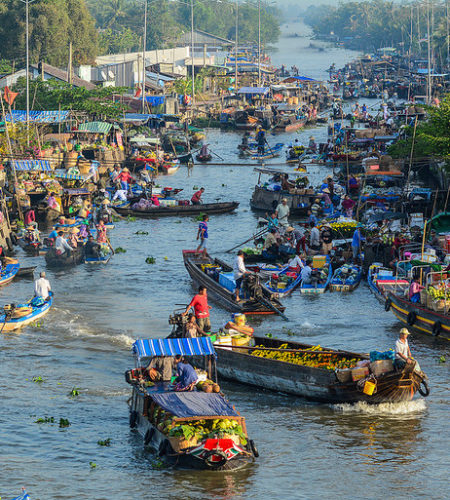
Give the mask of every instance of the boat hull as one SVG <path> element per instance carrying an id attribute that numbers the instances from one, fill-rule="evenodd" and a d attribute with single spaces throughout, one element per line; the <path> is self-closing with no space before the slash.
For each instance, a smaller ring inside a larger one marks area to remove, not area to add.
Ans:
<path id="1" fill-rule="evenodd" d="M 426 334 L 443 340 L 450 341 L 450 316 L 429 309 L 420 304 L 415 304 L 393 294 L 389 293 L 385 309 L 388 309 L 387 305 L 389 304 L 389 308 L 398 320 L 405 324 L 409 328 L 419 333 Z M 413 315 L 414 313 L 414 321 L 412 321 Z"/>
<path id="2" fill-rule="evenodd" d="M 0 287 L 9 283 L 14 279 L 18 272 L 20 268 L 20 266 L 17 262 L 16 264 L 7 264 L 4 269 L 0 276 Z"/>
<path id="3" fill-rule="evenodd" d="M 54 248 L 50 248 L 45 255 L 46 264 L 51 267 L 67 267 L 79 264 L 84 260 L 84 247 L 77 247 L 69 255 L 65 254 L 61 256 L 57 255 Z"/>
<path id="4" fill-rule="evenodd" d="M 31 313 L 21 318 L 11 319 L 5 322 L 5 316 L 0 316 L 0 329 L 4 332 L 9 332 L 18 330 L 36 321 L 46 315 L 49 311 L 52 305 L 52 298 L 41 307 L 37 308 Z"/>
<path id="5" fill-rule="evenodd" d="M 231 212 L 237 209 L 240 204 L 237 202 L 227 202 L 223 203 L 216 203 L 196 205 L 182 205 L 171 207 L 158 207 L 143 211 L 133 210 L 129 208 L 115 207 L 114 208 L 121 216 L 132 216 L 146 218 L 156 218 L 168 216 L 189 216 L 203 214 L 219 214 Z"/>

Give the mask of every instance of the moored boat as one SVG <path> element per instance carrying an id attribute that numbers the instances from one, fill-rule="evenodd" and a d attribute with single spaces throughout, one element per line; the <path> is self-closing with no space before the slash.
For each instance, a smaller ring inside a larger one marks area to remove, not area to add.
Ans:
<path id="1" fill-rule="evenodd" d="M 217 357 L 217 369 L 221 377 L 241 383 L 278 392 L 282 392 L 326 403 L 351 403 L 364 402 L 374 404 L 389 402 L 393 403 L 411 400 L 418 390 L 423 396 L 429 393 L 426 374 L 417 369 L 414 363 L 407 365 L 402 369 L 396 370 L 390 360 L 377 361 L 371 362 L 368 355 L 354 352 L 324 348 L 307 344 L 264 337 L 254 337 L 255 347 L 232 346 L 216 345 Z"/>
<path id="2" fill-rule="evenodd" d="M 276 297 L 281 298 L 285 297 L 289 295 L 300 285 L 301 281 L 301 274 L 300 269 L 291 269 L 288 265 L 281 270 L 282 271 L 272 273 L 271 277 L 265 284 L 268 290 L 273 293 Z"/>
<path id="3" fill-rule="evenodd" d="M 239 202 L 225 202 L 221 203 L 207 203 L 199 205 L 181 205 L 152 207 L 145 210 L 132 210 L 131 208 L 127 207 L 114 206 L 114 208 L 121 216 L 133 216 L 147 218 L 156 218 L 166 216 L 189 216 L 203 214 L 218 214 L 232 212 L 239 206 Z"/>
<path id="4" fill-rule="evenodd" d="M 394 270 L 383 267 L 382 264 L 374 263 L 369 267 L 367 280 L 369 288 L 380 303 L 384 303 L 389 293 L 392 292 L 395 294 L 404 294 L 410 285 L 409 280 L 399 277 L 394 276 Z"/>
<path id="5" fill-rule="evenodd" d="M 212 156 L 211 154 L 201 155 L 202 154 L 197 154 L 196 156 L 196 160 L 203 163 L 209 162 L 212 160 Z"/>
<path id="6" fill-rule="evenodd" d="M 36 297 L 25 304 L 16 306 L 12 305 L 5 306 L 3 312 L 0 316 L 0 331 L 7 332 L 17 330 L 39 319 L 49 312 L 53 300 L 51 295 L 46 301 L 40 297 Z"/>
<path id="7" fill-rule="evenodd" d="M 207 286 L 208 294 L 218 301 L 224 307 L 232 311 L 253 315 L 265 315 L 282 313 L 285 309 L 277 299 L 271 297 L 271 293 L 265 286 L 261 284 L 258 277 L 254 275 L 250 275 L 247 280 L 244 280 L 241 291 L 241 300 L 237 303 L 234 297 L 235 285 L 232 267 L 218 258 L 205 257 L 199 255 L 193 250 L 183 250 L 183 258 L 185 266 L 190 276 L 199 285 Z"/>
<path id="8" fill-rule="evenodd" d="M 352 264 L 345 264 L 338 268 L 334 273 L 330 283 L 330 291 L 351 292 L 356 289 L 360 282 L 362 278 L 362 270 L 360 266 Z"/>
<path id="9" fill-rule="evenodd" d="M 20 268 L 20 265 L 17 260 L 13 259 L 9 259 L 10 263 L 7 263 L 5 267 L 2 270 L 0 276 L 0 286 L 6 285 L 7 284 L 12 281 L 17 274 Z"/>
<path id="10" fill-rule="evenodd" d="M 224 471 L 237 470 L 253 462 L 258 453 L 253 441 L 248 439 L 245 420 L 236 410 L 220 391 L 220 387 L 215 382 L 212 386 L 216 392 L 205 390 L 205 386 L 215 375 L 215 350 L 209 338 L 193 338 L 191 339 L 158 339 L 138 340 L 133 345 L 137 369 L 125 372 L 126 381 L 133 386 L 130 402 L 130 427 L 136 430 L 143 437 L 145 445 L 151 447 L 162 459 L 179 467 L 183 467 L 204 470 Z M 194 357 L 203 361 L 208 368 L 206 372 L 196 369 L 199 379 L 191 391 L 179 392 L 171 382 L 151 382 L 147 365 L 158 357 L 172 357 L 176 355 Z"/>
<path id="11" fill-rule="evenodd" d="M 84 259 L 84 248 L 81 246 L 79 246 L 73 250 L 69 253 L 65 252 L 65 253 L 59 256 L 54 248 L 50 248 L 45 255 L 46 264 L 51 267 L 64 267 L 76 265 L 82 263 Z"/>
<path id="12" fill-rule="evenodd" d="M 317 255 L 318 256 L 313 256 L 312 268 L 311 283 L 300 282 L 300 293 L 306 295 L 324 294 L 329 285 L 333 276 L 331 263 L 329 257 Z"/>

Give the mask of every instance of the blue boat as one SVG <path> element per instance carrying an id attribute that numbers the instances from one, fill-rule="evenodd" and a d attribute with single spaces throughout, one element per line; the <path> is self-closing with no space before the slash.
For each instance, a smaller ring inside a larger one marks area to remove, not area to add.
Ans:
<path id="1" fill-rule="evenodd" d="M 362 277 L 362 267 L 354 264 L 345 264 L 340 267 L 334 272 L 330 285 L 330 291 L 351 292 L 358 286 L 361 281 Z"/>
<path id="2" fill-rule="evenodd" d="M 95 257 L 93 256 L 86 256 L 85 254 L 85 258 L 84 262 L 87 264 L 107 264 L 111 258 L 113 254 L 111 250 L 108 254 L 104 255 L 100 255 Z"/>
<path id="3" fill-rule="evenodd" d="M 19 270 L 20 266 L 20 264 L 16 261 L 13 263 L 7 264 L 0 274 L 0 286 L 2 286 L 8 283 L 13 280 Z M 12 259 L 10 260 L 14 260 L 16 259 Z"/>
<path id="4" fill-rule="evenodd" d="M 53 299 L 51 295 L 48 300 L 42 302 L 41 297 L 35 297 L 27 303 L 25 304 L 13 307 L 4 306 L 4 313 L 0 315 L 0 331 L 8 332 L 17 330 L 43 317 L 49 310 L 52 305 Z"/>
<path id="5" fill-rule="evenodd" d="M 285 297 L 289 295 L 300 285 L 301 281 L 301 275 L 300 270 L 294 270 L 288 266 L 286 266 L 279 272 L 274 273 L 271 279 L 266 282 L 265 285 L 269 291 L 273 293 L 276 297 L 281 298 Z"/>
<path id="6" fill-rule="evenodd" d="M 405 291 L 409 288 L 410 284 L 409 280 L 402 277 L 394 276 L 394 270 L 383 267 L 381 263 L 374 263 L 369 267 L 367 280 L 369 288 L 371 291 L 379 301 L 384 304 L 390 292 L 394 293 L 396 295 L 403 295 Z"/>
<path id="7" fill-rule="evenodd" d="M 333 273 L 332 272 L 332 267 L 328 256 L 313 256 L 312 278 L 311 283 L 306 284 L 302 282 L 300 284 L 300 293 L 306 295 L 324 294 L 331 281 Z"/>

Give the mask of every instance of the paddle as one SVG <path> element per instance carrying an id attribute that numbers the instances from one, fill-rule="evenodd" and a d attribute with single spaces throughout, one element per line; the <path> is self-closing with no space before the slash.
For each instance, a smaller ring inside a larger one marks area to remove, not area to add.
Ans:
<path id="1" fill-rule="evenodd" d="M 271 154 L 274 155 L 274 154 L 266 138 L 265 141 L 265 142 L 267 145 Z"/>
<path id="2" fill-rule="evenodd" d="M 230 253 L 234 250 L 246 243 L 252 240 L 252 239 L 256 239 L 260 237 L 268 232 L 268 228 L 267 227 L 262 229 L 255 235 L 252 235 L 250 238 L 224 252 L 226 253 Z"/>
<path id="3" fill-rule="evenodd" d="M 216 156 L 223 161 L 225 161 L 224 158 L 223 158 L 212 150 L 213 149 L 209 149 L 209 151 L 210 151 Z"/>
<path id="4" fill-rule="evenodd" d="M 109 247 L 110 247 L 111 251 L 112 251 L 112 255 L 116 254 L 115 253 L 115 252 L 112 246 L 108 237 L 109 236 L 105 236 L 107 242 Z"/>
<path id="5" fill-rule="evenodd" d="M 256 300 L 260 303 L 273 311 L 277 314 L 281 316 L 285 321 L 289 321 L 289 319 L 285 316 L 283 312 L 282 312 L 274 306 L 272 304 L 270 301 L 263 298 L 259 298 L 261 299 L 254 299 Z"/>

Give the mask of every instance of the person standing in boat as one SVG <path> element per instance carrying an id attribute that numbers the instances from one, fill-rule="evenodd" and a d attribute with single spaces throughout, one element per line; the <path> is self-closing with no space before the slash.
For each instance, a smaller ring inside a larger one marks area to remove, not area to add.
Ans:
<path id="1" fill-rule="evenodd" d="M 240 302 L 240 291 L 245 274 L 251 274 L 247 270 L 245 266 L 244 260 L 245 254 L 242 250 L 239 250 L 236 257 L 233 268 L 233 272 L 236 285 L 235 292 L 235 298 L 236 302 Z"/>
<path id="2" fill-rule="evenodd" d="M 276 208 L 276 209 L 275 213 L 278 219 L 279 225 L 285 228 L 289 226 L 289 223 L 288 218 L 290 214 L 290 209 L 287 203 L 287 198 L 283 198 L 280 203 Z"/>
<path id="3" fill-rule="evenodd" d="M 193 298 L 187 307 L 183 315 L 183 316 L 187 315 L 190 309 L 193 308 L 198 327 L 204 332 L 211 332 L 210 312 L 211 306 L 208 305 L 207 290 L 205 286 L 200 286 L 197 294 Z"/>
<path id="4" fill-rule="evenodd" d="M 201 190 L 196 191 L 192 197 L 191 199 L 191 203 L 194 205 L 198 205 L 202 204 L 201 196 L 202 196 L 205 190 L 203 187 L 199 189 Z"/>
<path id="5" fill-rule="evenodd" d="M 43 270 L 40 274 L 40 278 L 35 281 L 34 286 L 34 296 L 37 297 L 42 297 L 45 301 L 49 298 L 51 291 L 51 287 L 50 283 L 46 278 L 46 274 Z"/>
<path id="6" fill-rule="evenodd" d="M 257 147 L 258 155 L 263 155 L 265 151 L 265 147 L 266 139 L 264 130 L 261 128 L 257 133 L 256 137 L 257 143 L 258 149 Z"/>
<path id="7" fill-rule="evenodd" d="M 201 222 L 199 223 L 197 235 L 197 240 L 200 239 L 200 243 L 196 250 L 197 255 L 202 251 L 205 258 L 208 254 L 207 253 L 208 227 L 209 215 L 204 215 Z"/>

